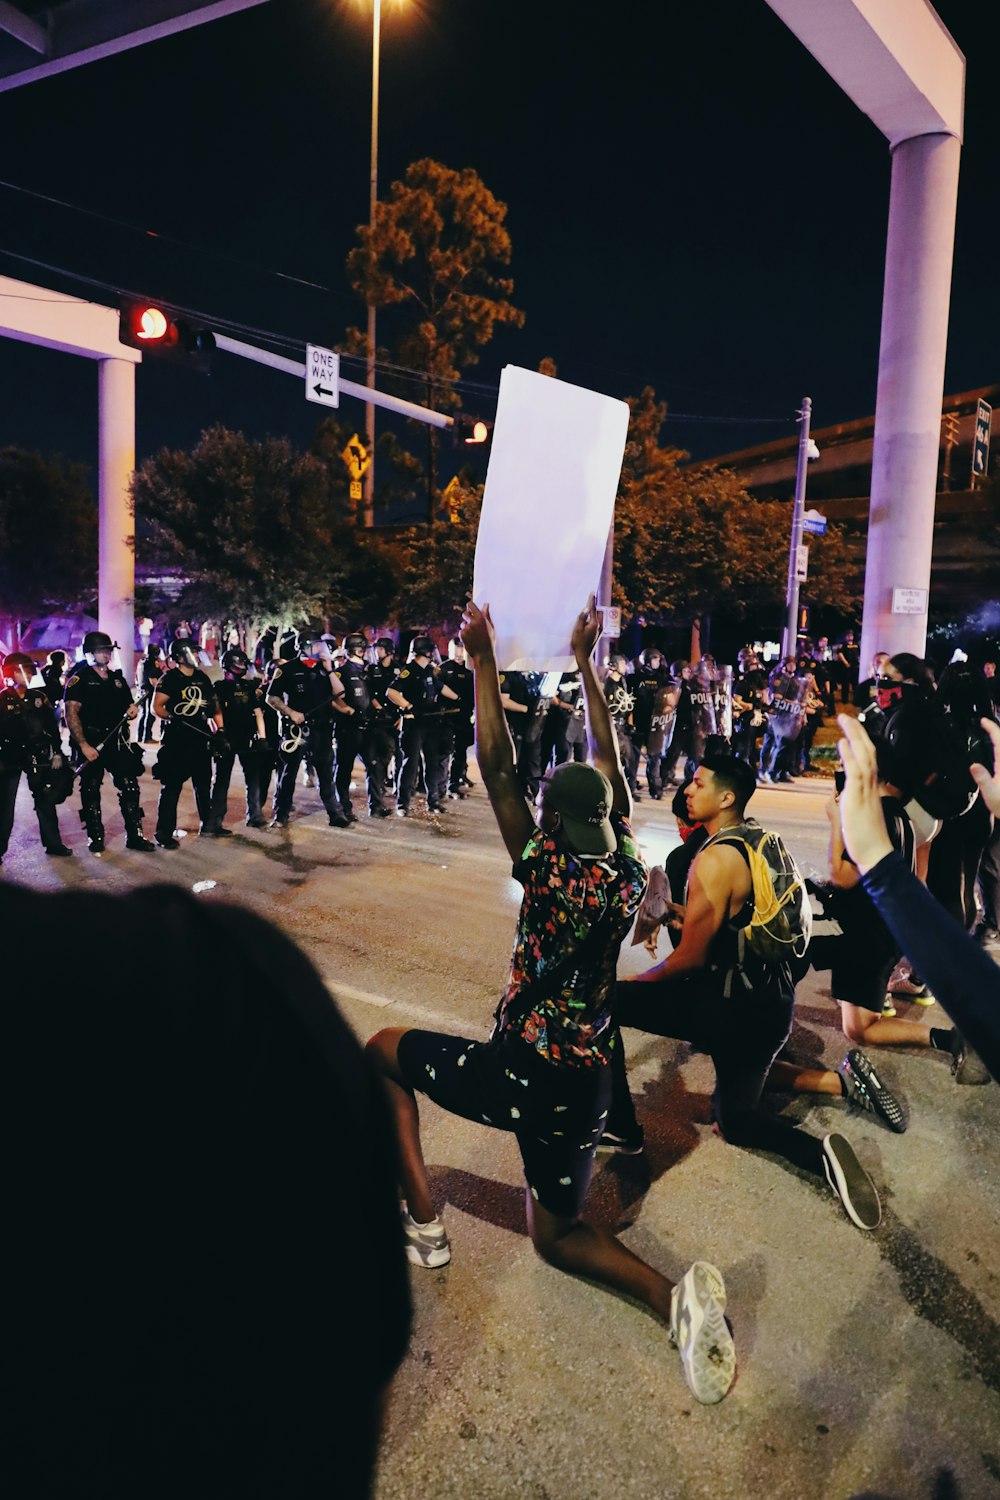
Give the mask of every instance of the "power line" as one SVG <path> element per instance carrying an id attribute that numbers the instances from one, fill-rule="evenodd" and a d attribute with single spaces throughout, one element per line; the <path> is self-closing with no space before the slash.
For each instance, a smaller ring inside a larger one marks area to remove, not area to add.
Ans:
<path id="1" fill-rule="evenodd" d="M 186 306 L 169 300 L 149 297 L 149 302 L 158 302 L 172 312 L 197 321 L 231 335 L 244 335 L 259 340 L 262 344 L 297 355 L 302 353 L 304 340 Z M 144 300 L 146 295 L 94 277 L 90 277 L 16 252 L 0 248 L 0 255 L 37 269 L 75 281 L 120 299 Z M 665 420 L 736 426 L 788 425 L 791 417 L 751 417 L 675 412 L 668 409 Z M 498 393 L 497 386 L 460 377 L 455 380 L 434 379 L 434 385 L 456 391 L 495 399 Z M 386 361 L 376 361 L 376 369 L 396 379 L 425 389 L 429 383 L 426 373 Z M 360 367 L 365 362 L 362 356 L 343 354 L 341 360 Z M 53 299 L 41 297 L 27 300 L 48 301 Z M 4 294 L 13 297 L 19 294 Z"/>
<path id="2" fill-rule="evenodd" d="M 156 230 L 145 228 L 105 213 L 0 179 L 0 187 L 38 201 L 65 209 L 144 237 L 156 239 L 167 245 L 173 245 L 201 255 L 235 265 L 310 289 L 334 295 L 330 287 L 224 252 L 211 249 Z"/>

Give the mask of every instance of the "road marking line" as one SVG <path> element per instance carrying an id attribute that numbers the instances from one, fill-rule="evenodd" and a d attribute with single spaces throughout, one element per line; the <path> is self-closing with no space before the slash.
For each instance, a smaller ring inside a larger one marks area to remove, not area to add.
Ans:
<path id="1" fill-rule="evenodd" d="M 463 1026 L 462 1018 L 454 1013 L 447 1013 L 413 1003 L 401 997 L 387 997 L 339 982 L 332 982 L 328 986 L 333 997 L 339 1001 L 360 1003 L 383 1009 L 398 1007 L 403 1011 L 412 1024 L 427 1029 L 444 1030 L 454 1034 L 456 1026 Z"/>

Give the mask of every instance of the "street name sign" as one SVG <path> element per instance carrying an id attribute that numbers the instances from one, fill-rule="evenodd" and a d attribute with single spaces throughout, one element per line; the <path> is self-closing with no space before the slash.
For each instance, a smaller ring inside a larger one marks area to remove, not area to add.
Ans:
<path id="1" fill-rule="evenodd" d="M 896 615 L 920 615 L 927 613 L 928 597 L 928 591 L 923 588 L 893 588 L 892 613 Z"/>
<path id="2" fill-rule="evenodd" d="M 802 519 L 802 529 L 805 534 L 825 535 L 827 528 L 827 518 L 817 510 L 813 509 L 804 512 Z"/>
<path id="3" fill-rule="evenodd" d="M 988 471 L 991 428 L 992 407 L 980 398 L 977 407 L 972 462 L 972 471 L 973 481 L 986 475 Z"/>
<path id="4" fill-rule="evenodd" d="M 325 347 L 306 344 L 305 395 L 308 401 L 334 408 L 339 407 L 339 369 L 340 357 L 338 353 Z"/>

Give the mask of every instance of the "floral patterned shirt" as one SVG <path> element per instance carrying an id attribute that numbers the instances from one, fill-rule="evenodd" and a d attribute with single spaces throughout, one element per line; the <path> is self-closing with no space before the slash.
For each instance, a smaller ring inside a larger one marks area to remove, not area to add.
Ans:
<path id="1" fill-rule="evenodd" d="M 587 1068 L 608 1065 L 614 1028 L 610 1011 L 619 949 L 644 894 L 648 871 L 627 819 L 617 813 L 611 816 L 619 845 L 613 854 L 601 857 L 576 855 L 558 847 L 556 841 L 537 828 L 512 872 L 524 889 L 508 981 L 499 1016 L 499 1031 L 516 1034 L 554 1065 Z M 605 935 L 578 969 L 565 961 L 582 946 L 596 921 L 601 921 Z M 533 994 L 527 1009 L 518 999 L 526 984 Z"/>

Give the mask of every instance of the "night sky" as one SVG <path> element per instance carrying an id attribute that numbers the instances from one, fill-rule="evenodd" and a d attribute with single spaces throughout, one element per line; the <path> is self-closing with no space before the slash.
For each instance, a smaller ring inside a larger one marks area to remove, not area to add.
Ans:
<path id="1" fill-rule="evenodd" d="M 523 331 L 500 332 L 468 379 L 493 390 L 505 362 L 532 367 L 551 355 L 562 378 L 620 397 L 653 385 L 673 413 L 666 432 L 677 445 L 706 456 L 790 434 L 800 396 L 812 395 L 815 427 L 868 414 L 874 406 L 889 168 L 888 146 L 761 0 L 615 7 L 586 0 L 408 0 L 404 10 L 384 0 L 380 178 L 382 190 L 420 155 L 475 169 L 509 209 L 516 302 L 528 315 Z M 257 9 L 0 97 L 0 178 L 161 235 L 158 239 L 0 188 L 0 272 L 112 303 L 115 297 L 13 259 L 9 252 L 295 339 L 331 343 L 365 317 L 343 280 L 355 225 L 367 217 L 371 8 L 361 0 L 273 0 Z M 997 381 L 998 311 L 992 296 L 996 51 L 1000 30 L 996 9 L 949 0 L 937 8 L 970 61 L 947 383 L 950 392 Z M 188 445 L 213 421 L 308 443 L 321 410 L 304 402 L 298 382 L 217 354 L 210 379 L 149 361 L 138 374 L 139 458 L 163 444 Z M 95 463 L 96 371 L 91 363 L 0 340 L 0 440 Z M 466 391 L 466 410 L 492 415 L 489 391 Z M 346 400 L 341 411 L 362 427 L 363 407 Z"/>

